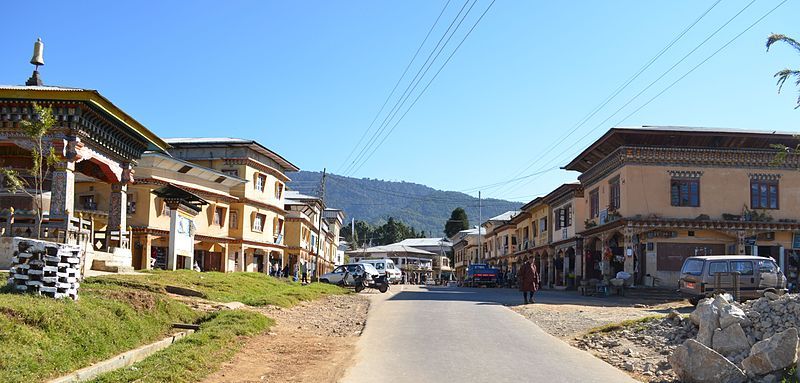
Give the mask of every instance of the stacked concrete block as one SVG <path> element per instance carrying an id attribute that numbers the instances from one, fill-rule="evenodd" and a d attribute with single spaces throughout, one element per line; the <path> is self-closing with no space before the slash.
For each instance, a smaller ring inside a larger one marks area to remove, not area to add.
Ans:
<path id="1" fill-rule="evenodd" d="M 60 244 L 44 241 L 21 238 L 15 238 L 15 249 L 8 281 L 14 291 L 33 293 L 59 299 L 64 298 L 78 299 L 79 282 L 81 278 L 80 271 L 81 252 L 79 246 L 75 245 Z"/>

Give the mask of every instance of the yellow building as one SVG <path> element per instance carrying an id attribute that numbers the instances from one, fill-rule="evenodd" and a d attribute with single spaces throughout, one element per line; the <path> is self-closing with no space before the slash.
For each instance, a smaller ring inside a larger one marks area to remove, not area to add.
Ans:
<path id="1" fill-rule="evenodd" d="M 485 234 L 482 238 L 481 241 L 484 248 L 483 259 L 479 259 L 477 263 L 486 263 L 493 266 L 500 266 L 504 259 L 509 255 L 514 253 L 512 244 L 517 240 L 514 238 L 515 226 L 510 225 L 510 220 L 521 212 L 519 211 L 509 211 L 491 218 L 480 226 L 485 230 Z"/>
<path id="2" fill-rule="evenodd" d="M 794 135 L 768 132 L 676 127 L 644 127 L 640 128 L 613 128 L 586 149 L 567 165 L 566 169 L 581 172 L 579 179 L 585 192 L 586 229 L 577 231 L 583 239 L 584 271 L 587 277 L 599 277 L 623 270 L 633 274 L 636 283 L 676 286 L 683 259 L 692 255 L 753 254 L 775 257 L 790 279 L 795 278 L 800 243 L 795 237 L 800 228 L 800 206 L 794 202 L 800 197 L 800 174 L 797 170 L 800 159 L 792 154 L 784 163 L 774 164 L 775 152 L 769 145 L 781 144 L 793 147 L 798 143 Z"/>
<path id="3" fill-rule="evenodd" d="M 466 270 L 469 265 L 473 263 L 478 263 L 480 258 L 480 248 L 481 238 L 485 233 L 485 229 L 481 228 L 475 228 L 460 231 L 450 238 L 452 245 L 454 257 L 454 269 L 457 280 L 463 280 L 466 274 Z"/>
<path id="4" fill-rule="evenodd" d="M 575 287 L 582 276 L 581 268 L 582 238 L 579 234 L 584 228 L 584 193 L 580 184 L 563 184 L 541 199 L 546 204 L 550 214 L 549 221 L 550 239 L 544 266 L 540 272 L 544 286 L 551 286 L 558 289 Z"/>
<path id="5" fill-rule="evenodd" d="M 231 202 L 222 213 L 227 214 L 228 234 L 232 239 L 228 246 L 227 271 L 253 271 L 266 272 L 270 264 L 286 265 L 284 237 L 285 212 L 284 207 L 285 184 L 290 180 L 285 173 L 299 170 L 296 166 L 259 143 L 252 140 L 229 138 L 178 138 L 165 140 L 172 146 L 170 154 L 177 158 L 212 169 L 223 174 L 244 179 L 244 183 L 231 188 L 230 194 L 237 199 Z"/>

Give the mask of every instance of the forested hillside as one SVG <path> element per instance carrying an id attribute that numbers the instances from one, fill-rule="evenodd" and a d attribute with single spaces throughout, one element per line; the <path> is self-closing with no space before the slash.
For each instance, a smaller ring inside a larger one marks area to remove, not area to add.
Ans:
<path id="1" fill-rule="evenodd" d="M 478 224 L 478 199 L 463 193 L 436 190 L 427 186 L 408 182 L 393 182 L 374 179 L 360 179 L 328 174 L 327 178 L 325 198 L 327 207 L 342 208 L 346 213 L 348 223 L 352 217 L 376 225 L 383 224 L 390 217 L 394 217 L 408 226 L 414 227 L 417 232 L 425 231 L 427 237 L 443 236 L 444 225 L 455 207 L 463 207 L 466 211 L 471 225 Z M 318 195 L 322 172 L 301 171 L 287 174 L 293 181 L 289 183 L 289 188 L 311 195 Z M 482 200 L 482 215 L 484 220 L 509 210 L 516 210 L 522 205 L 517 202 L 493 199 Z"/>

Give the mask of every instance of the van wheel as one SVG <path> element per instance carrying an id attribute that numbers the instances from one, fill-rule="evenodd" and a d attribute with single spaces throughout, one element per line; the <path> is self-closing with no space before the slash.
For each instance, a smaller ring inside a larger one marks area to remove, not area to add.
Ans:
<path id="1" fill-rule="evenodd" d="M 699 302 L 700 298 L 696 297 L 690 297 L 692 298 L 688 298 L 689 303 L 693 306 L 697 306 L 697 305 Z"/>
<path id="2" fill-rule="evenodd" d="M 322 279 L 318 282 L 323 283 L 330 283 L 328 279 Z"/>
<path id="3" fill-rule="evenodd" d="M 762 294 L 762 297 L 764 297 L 767 292 L 771 292 L 772 293 L 777 294 L 777 291 L 773 289 L 769 289 L 765 290 Z"/>

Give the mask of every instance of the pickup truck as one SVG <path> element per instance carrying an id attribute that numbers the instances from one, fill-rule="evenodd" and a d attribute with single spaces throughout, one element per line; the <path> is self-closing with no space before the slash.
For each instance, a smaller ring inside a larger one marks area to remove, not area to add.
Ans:
<path id="1" fill-rule="evenodd" d="M 464 281 L 464 285 L 468 287 L 474 287 L 483 285 L 491 287 L 496 287 L 498 283 L 498 276 L 499 270 L 492 268 L 485 264 L 473 264 L 468 266 L 467 272 Z"/>

